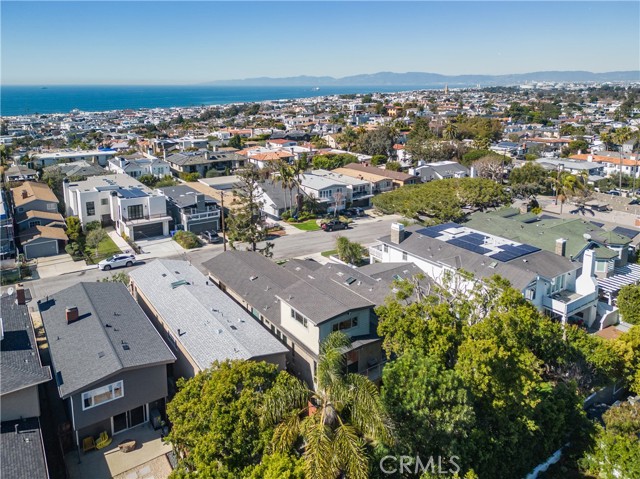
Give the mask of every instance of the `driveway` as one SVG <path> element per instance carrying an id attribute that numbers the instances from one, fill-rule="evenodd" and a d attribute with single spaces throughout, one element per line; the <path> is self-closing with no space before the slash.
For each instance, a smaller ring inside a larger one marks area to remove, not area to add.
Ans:
<path id="1" fill-rule="evenodd" d="M 97 268 L 96 265 L 87 266 L 85 261 L 74 261 L 68 253 L 59 255 L 41 258 L 38 258 L 36 268 L 37 274 L 40 279 L 53 277 Z"/>

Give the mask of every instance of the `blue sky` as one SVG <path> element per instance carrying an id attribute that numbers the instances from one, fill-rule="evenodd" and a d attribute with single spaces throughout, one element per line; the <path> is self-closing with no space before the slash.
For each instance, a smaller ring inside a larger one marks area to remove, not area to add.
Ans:
<path id="1" fill-rule="evenodd" d="M 330 2 L 20 2 L 1 1 L 1 84 L 194 84 L 214 80 L 267 76 L 326 75 L 338 77 L 361 73 L 421 71 L 448 74 L 499 74 L 551 70 L 588 70 L 597 72 L 640 69 L 640 2 Z"/>

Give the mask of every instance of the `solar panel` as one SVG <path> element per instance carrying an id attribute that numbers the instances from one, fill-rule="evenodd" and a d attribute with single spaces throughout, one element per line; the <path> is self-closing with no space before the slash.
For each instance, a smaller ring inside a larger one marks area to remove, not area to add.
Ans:
<path id="1" fill-rule="evenodd" d="M 489 253 L 491 250 L 487 249 L 475 244 L 465 241 L 463 236 L 463 238 L 455 238 L 446 242 L 448 243 L 457 246 L 466 250 L 481 254 Z"/>
<path id="2" fill-rule="evenodd" d="M 612 232 L 617 233 L 615 234 L 623 235 L 631 239 L 635 238 L 639 233 L 640 235 L 640 231 L 630 228 L 629 228 L 618 226 L 613 229 Z"/>
<path id="3" fill-rule="evenodd" d="M 423 228 L 416 232 L 429 237 L 435 238 L 440 236 L 441 232 L 447 229 L 452 228 L 458 228 L 461 226 L 457 223 L 449 222 L 451 223 L 446 223 Z"/>
<path id="4" fill-rule="evenodd" d="M 473 244 L 480 245 L 484 244 L 485 238 L 485 236 L 477 233 L 472 233 L 459 238 L 465 241 Z"/>
<path id="5" fill-rule="evenodd" d="M 595 226 L 600 228 L 600 227 L 604 226 L 604 223 L 597 222 L 593 221 L 590 221 L 591 224 Z"/>
<path id="6" fill-rule="evenodd" d="M 517 256 L 515 256 L 508 252 L 501 251 L 501 252 L 491 255 L 491 258 L 494 259 L 498 260 L 502 262 L 506 262 L 511 260 L 517 258 Z"/>

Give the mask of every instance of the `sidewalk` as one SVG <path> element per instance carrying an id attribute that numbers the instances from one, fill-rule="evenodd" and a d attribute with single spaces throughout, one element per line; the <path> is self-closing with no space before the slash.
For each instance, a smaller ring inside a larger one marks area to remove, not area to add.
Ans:
<path id="1" fill-rule="evenodd" d="M 107 233 L 119 249 L 124 253 L 128 250 L 132 250 L 131 246 L 117 233 L 113 227 L 108 227 L 110 228 L 106 228 Z"/>
<path id="2" fill-rule="evenodd" d="M 60 275 L 78 272 L 97 268 L 97 265 L 86 265 L 85 261 L 74 261 L 69 254 L 61 254 L 63 255 L 49 256 L 51 257 L 38 258 L 36 269 L 36 275 L 38 276 L 31 279 L 41 279 L 59 276 Z"/>

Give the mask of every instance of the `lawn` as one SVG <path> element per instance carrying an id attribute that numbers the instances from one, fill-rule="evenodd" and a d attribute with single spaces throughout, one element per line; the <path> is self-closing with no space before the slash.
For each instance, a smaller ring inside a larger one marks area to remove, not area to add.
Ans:
<path id="1" fill-rule="evenodd" d="M 334 249 L 334 250 L 325 251 L 320 254 L 325 257 L 329 257 L 333 255 L 337 255 L 337 250 Z"/>
<path id="2" fill-rule="evenodd" d="M 95 250 L 91 248 L 87 247 L 85 252 L 89 261 L 93 264 L 97 264 L 98 262 L 115 254 L 121 253 L 120 249 L 117 246 L 109 236 L 107 236 L 98 244 L 97 251 L 97 256 Z"/>
<path id="3" fill-rule="evenodd" d="M 316 231 L 321 229 L 321 227 L 317 225 L 316 219 L 311 219 L 306 221 L 298 223 L 289 223 L 292 225 L 301 230 L 306 231 Z"/>

